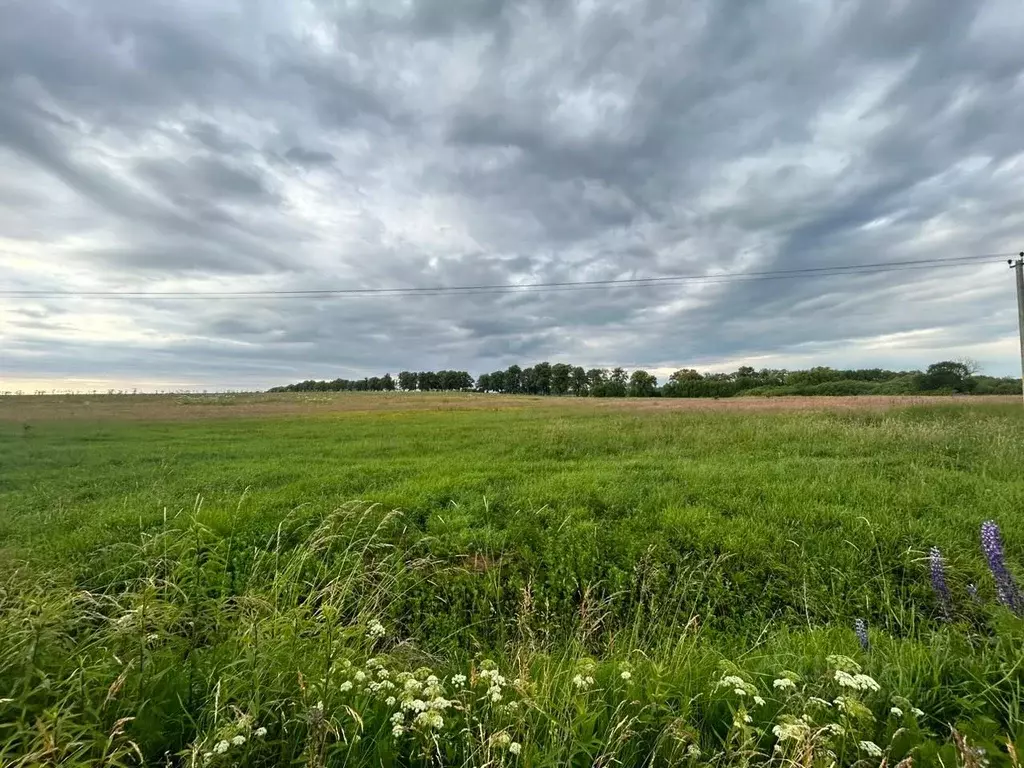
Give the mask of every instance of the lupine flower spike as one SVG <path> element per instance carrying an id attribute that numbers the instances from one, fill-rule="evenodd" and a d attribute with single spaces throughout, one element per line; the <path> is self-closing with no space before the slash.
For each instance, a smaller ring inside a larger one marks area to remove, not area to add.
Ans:
<path id="1" fill-rule="evenodd" d="M 857 618 L 854 623 L 854 629 L 862 649 L 867 650 L 869 649 L 869 643 L 867 622 L 862 618 Z"/>
<path id="2" fill-rule="evenodd" d="M 941 552 L 938 547 L 932 546 L 929 554 L 931 583 L 941 607 L 943 615 L 947 621 L 951 618 L 952 611 L 952 597 L 948 586 L 946 582 L 944 564 Z"/>
<path id="3" fill-rule="evenodd" d="M 989 520 L 983 523 L 981 527 L 981 543 L 983 551 L 996 584 L 997 597 L 1000 603 L 1014 611 L 1024 614 L 1024 602 L 1006 564 L 1001 534 L 997 522 Z"/>

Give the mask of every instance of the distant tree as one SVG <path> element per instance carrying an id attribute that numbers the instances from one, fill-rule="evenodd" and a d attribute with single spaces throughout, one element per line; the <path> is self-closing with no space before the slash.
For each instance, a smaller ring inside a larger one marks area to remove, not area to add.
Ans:
<path id="1" fill-rule="evenodd" d="M 588 392 L 588 379 L 585 371 L 581 366 L 571 368 L 569 389 L 572 394 L 578 397 L 586 396 Z"/>
<path id="2" fill-rule="evenodd" d="M 533 366 L 534 374 L 534 385 L 536 394 L 547 395 L 552 394 L 552 365 L 546 361 Z"/>
<path id="3" fill-rule="evenodd" d="M 393 378 L 390 373 L 386 373 L 381 379 L 381 383 L 383 391 L 395 391 L 395 382 Z"/>
<path id="4" fill-rule="evenodd" d="M 929 390 L 949 389 L 955 392 L 969 392 L 973 390 L 977 383 L 972 374 L 973 372 L 970 365 L 964 362 L 956 361 L 943 361 L 929 366 L 924 375 L 922 385 L 924 389 Z"/>
<path id="5" fill-rule="evenodd" d="M 523 373 L 519 365 L 510 365 L 506 371 L 505 376 L 505 391 L 512 394 L 521 393 L 523 389 L 522 377 Z"/>
<path id="6" fill-rule="evenodd" d="M 657 382 L 656 377 L 644 370 L 636 370 L 630 376 L 627 394 L 632 397 L 652 397 L 656 394 Z"/>
<path id="7" fill-rule="evenodd" d="M 490 382 L 491 390 L 503 393 L 507 391 L 506 382 L 506 371 L 495 371 L 490 374 Z"/>
<path id="8" fill-rule="evenodd" d="M 539 394 L 539 386 L 536 374 L 535 368 L 531 366 L 523 369 L 520 381 L 520 387 L 522 392 L 528 394 Z"/>
<path id="9" fill-rule="evenodd" d="M 404 391 L 412 391 L 417 389 L 418 383 L 418 377 L 416 373 L 407 371 L 401 371 L 398 376 L 398 387 Z"/>
<path id="10" fill-rule="evenodd" d="M 483 373 L 477 378 L 476 389 L 481 392 L 487 392 L 492 391 L 491 375 L 487 373 Z"/>
<path id="11" fill-rule="evenodd" d="M 607 386 L 608 374 L 605 369 L 594 368 L 587 371 L 588 391 L 589 395 L 595 397 L 603 397 L 607 396 Z"/>
<path id="12" fill-rule="evenodd" d="M 624 369 L 620 367 L 616 367 L 612 371 L 605 389 L 608 396 L 615 397 L 621 397 L 626 395 L 627 387 L 627 375 Z"/>
<path id="13" fill-rule="evenodd" d="M 749 379 L 755 377 L 756 372 L 754 368 L 750 366 L 742 366 L 736 371 L 735 378 L 740 379 Z"/>
<path id="14" fill-rule="evenodd" d="M 663 388 L 663 395 L 667 397 L 698 397 L 704 395 L 704 377 L 697 371 L 693 369 L 681 369 L 672 373 Z"/>
<path id="15" fill-rule="evenodd" d="M 551 366 L 550 392 L 554 395 L 564 395 L 569 393 L 571 381 L 572 367 L 562 363 L 558 363 Z"/>
<path id="16" fill-rule="evenodd" d="M 808 384 L 814 385 L 834 381 L 838 381 L 843 379 L 843 373 L 832 368 L 819 366 L 803 371 L 791 371 L 787 377 L 786 383 L 795 385 Z"/>

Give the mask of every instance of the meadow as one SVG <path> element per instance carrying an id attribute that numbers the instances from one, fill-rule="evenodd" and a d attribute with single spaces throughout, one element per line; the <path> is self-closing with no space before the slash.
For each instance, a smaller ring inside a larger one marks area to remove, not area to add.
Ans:
<path id="1" fill-rule="evenodd" d="M 708 400 L 700 403 L 391 393 L 246 396 L 0 398 L 0 757 L 5 765 L 574 765 L 1019 766 L 1024 740 L 1024 601 L 1006 585 L 1024 575 L 1024 412 L 1017 399 Z M 984 521 L 996 521 L 1007 571 L 993 571 L 991 529 L 987 554 L 979 535 Z"/>

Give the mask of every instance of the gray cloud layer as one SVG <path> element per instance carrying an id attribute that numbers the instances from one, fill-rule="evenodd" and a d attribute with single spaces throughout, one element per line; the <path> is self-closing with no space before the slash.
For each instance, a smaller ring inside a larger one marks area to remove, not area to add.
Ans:
<path id="1" fill-rule="evenodd" d="M 240 290 L 486 284 L 760 271 L 1021 250 L 1024 229 L 1024 7 L 1019 2 L 693 3 L 440 0 L 352 2 L 39 0 L 0 4 L 0 263 L 8 288 L 32 290 Z M 543 359 L 667 369 L 685 366 L 863 364 L 909 367 L 954 354 L 973 355 L 994 372 L 1013 372 L 1015 356 L 1013 287 L 1003 265 L 774 281 L 534 294 L 294 301 L 18 299 L 0 305 L 0 381 L 80 385 L 259 387 L 306 377 L 357 376 L 402 368 L 457 367 L 476 371 Z"/>

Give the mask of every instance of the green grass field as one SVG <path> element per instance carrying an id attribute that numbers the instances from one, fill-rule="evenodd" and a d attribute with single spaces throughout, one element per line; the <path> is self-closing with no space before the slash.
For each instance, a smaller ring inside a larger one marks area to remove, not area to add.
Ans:
<path id="1" fill-rule="evenodd" d="M 980 403 L 874 410 L 637 409 L 509 398 L 388 399 L 341 394 L 358 408 L 278 414 L 190 403 L 127 418 L 79 404 L 72 419 L 61 402 L 30 412 L 0 407 L 0 752 L 6 764 L 337 765 L 874 765 L 913 757 L 917 765 L 971 765 L 983 755 L 992 765 L 1016 765 L 1015 749 L 1024 746 L 1024 622 L 1000 604 L 978 542 L 983 520 L 999 522 L 1011 571 L 1024 576 L 1024 415 L 1018 405 Z M 952 602 L 945 606 L 930 583 L 928 549 L 942 550 Z M 852 627 L 858 618 L 869 625 L 870 647 L 863 650 Z"/>

